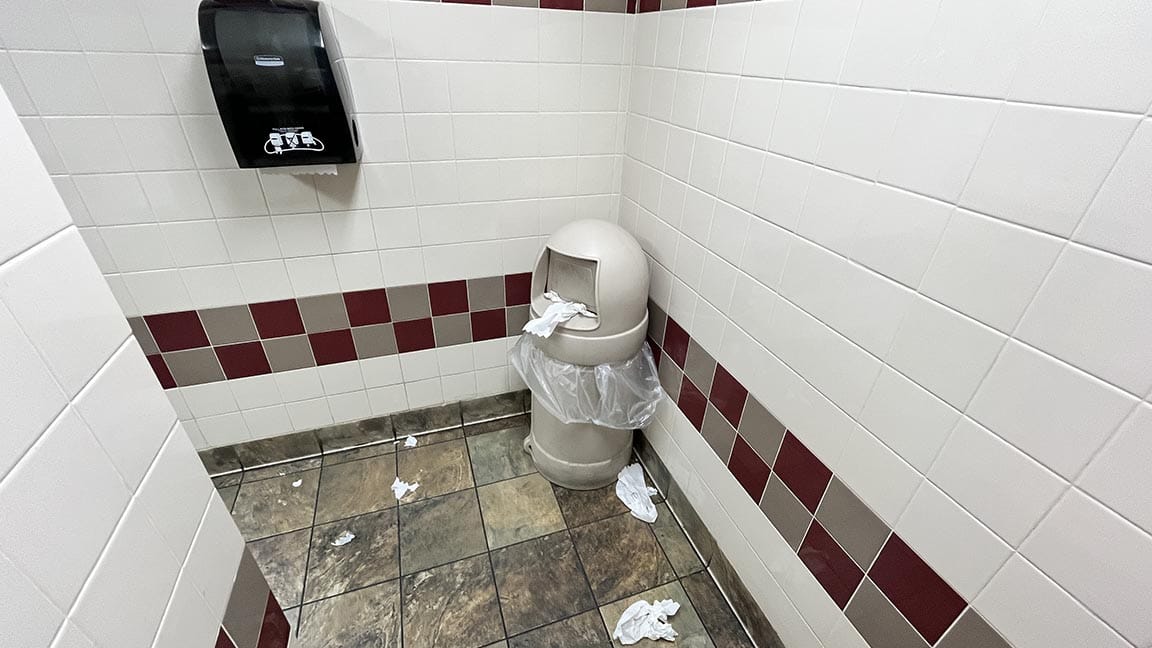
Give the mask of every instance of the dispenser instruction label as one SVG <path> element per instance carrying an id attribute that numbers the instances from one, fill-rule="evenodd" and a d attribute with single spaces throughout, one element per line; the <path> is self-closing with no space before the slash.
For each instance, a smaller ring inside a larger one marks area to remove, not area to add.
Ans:
<path id="1" fill-rule="evenodd" d="M 288 152 L 321 152 L 326 148 L 320 139 L 315 137 L 310 130 L 306 130 L 302 127 L 273 128 L 264 144 L 264 149 L 266 153 L 279 155 Z"/>

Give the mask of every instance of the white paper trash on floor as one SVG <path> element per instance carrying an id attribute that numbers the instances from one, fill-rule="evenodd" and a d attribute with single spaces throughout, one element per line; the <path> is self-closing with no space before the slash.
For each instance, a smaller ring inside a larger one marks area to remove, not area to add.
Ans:
<path id="1" fill-rule="evenodd" d="M 634 603 L 623 612 L 611 637 L 624 645 L 632 645 L 643 639 L 675 641 L 677 633 L 667 621 L 669 616 L 676 615 L 681 605 L 669 599 L 650 603 L 642 600 Z"/>
<path id="2" fill-rule="evenodd" d="M 552 302 L 539 317 L 531 320 L 523 327 L 522 331 L 544 338 L 550 337 L 556 327 L 578 315 L 582 315 L 596 318 L 596 314 L 591 311 L 582 303 L 566 301 L 556 293 L 548 290 L 543 296 Z"/>
<path id="3" fill-rule="evenodd" d="M 352 533 L 348 531 L 344 531 L 335 539 L 331 542 L 331 546 L 337 546 L 335 547 L 343 546 L 351 542 L 356 536 Z"/>
<path id="4" fill-rule="evenodd" d="M 414 491 L 419 487 L 419 483 L 409 483 L 404 481 L 397 477 L 392 484 L 391 488 L 397 500 L 401 499 L 406 495 Z"/>
<path id="5" fill-rule="evenodd" d="M 411 435 L 408 435 L 404 442 L 404 446 L 407 448 L 412 448 L 417 446 L 418 442 L 417 438 Z"/>
<path id="6" fill-rule="evenodd" d="M 642 468 L 638 462 L 624 467 L 618 475 L 618 480 L 616 486 L 616 493 L 618 497 L 630 510 L 634 517 L 648 523 L 654 523 L 657 518 L 657 510 L 651 500 L 652 496 L 657 494 L 657 490 L 646 485 Z"/>

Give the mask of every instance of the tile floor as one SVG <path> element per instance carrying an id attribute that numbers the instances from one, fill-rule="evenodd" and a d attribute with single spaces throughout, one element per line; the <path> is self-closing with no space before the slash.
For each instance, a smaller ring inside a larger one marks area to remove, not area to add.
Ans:
<path id="1" fill-rule="evenodd" d="M 672 621 L 682 648 L 751 648 L 752 644 L 664 502 L 659 502 L 660 518 L 650 526 L 630 516 L 610 487 L 596 491 L 571 491 L 551 485 L 539 475 L 520 445 L 527 432 L 524 415 L 480 425 L 444 430 L 422 437 L 418 446 L 408 450 L 390 442 L 217 479 L 218 488 L 295 629 L 294 648 L 605 648 L 616 644 L 608 638 L 621 612 L 637 599 L 673 598 L 683 605 Z M 398 503 L 389 488 L 396 476 L 421 486 Z M 347 532 L 356 536 L 339 547 L 333 541 Z M 641 641 L 640 647 L 671 644 Z"/>

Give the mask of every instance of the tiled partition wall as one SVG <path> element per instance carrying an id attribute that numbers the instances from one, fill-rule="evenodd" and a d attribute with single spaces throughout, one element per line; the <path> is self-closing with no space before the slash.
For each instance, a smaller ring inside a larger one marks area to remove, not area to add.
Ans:
<path id="1" fill-rule="evenodd" d="M 688 378 L 647 433 L 789 646 L 1003 646 L 997 639 L 974 640 L 975 611 L 1013 647 L 1146 646 L 1152 641 L 1152 511 L 1147 460 L 1152 452 L 1152 266 L 1147 178 L 1152 170 L 1152 125 L 1149 121 L 1152 7 L 1140 2 L 794 0 L 638 15 L 620 218 L 653 257 L 653 298 L 692 339 L 703 370 L 679 341 Z M 779 448 L 728 410 L 735 382 L 789 431 Z M 702 386 L 709 354 L 721 363 L 713 379 L 729 387 Z M 850 511 L 853 524 L 840 531 L 832 517 Z"/>
<path id="2" fill-rule="evenodd" d="M 269 601 L 266 592 L 256 619 L 229 604 L 245 543 L 217 495 L 171 406 L 163 396 L 116 303 L 4 94 L 0 91 L 0 138 L 6 144 L 0 167 L 0 315 L 0 422 L 0 631 L 0 645 L 25 648 L 160 646 L 212 646 L 227 618 L 258 636 Z M 263 643 L 239 642 L 236 648 L 285 648 L 268 633 Z"/>
<path id="3" fill-rule="evenodd" d="M 577 217 L 614 218 L 618 188 L 630 15 L 597 11 L 566 11 L 381 0 L 332 0 L 322 4 L 332 27 L 335 65 L 347 76 L 364 149 L 362 164 L 341 167 L 337 176 L 268 175 L 236 168 L 209 89 L 196 33 L 196 0 L 120 0 L 115 3 L 0 1 L 0 78 L 123 309 L 129 317 L 151 316 L 320 297 L 517 274 L 531 269 L 544 236 Z M 367 415 L 371 378 L 350 362 L 337 384 L 312 369 L 301 369 L 291 387 L 264 375 L 205 387 L 196 398 L 171 391 L 174 404 L 198 446 L 226 444 Z M 514 388 L 504 356 L 505 340 L 465 344 L 444 358 L 429 354 L 388 375 L 389 396 L 375 403 L 389 412 Z"/>

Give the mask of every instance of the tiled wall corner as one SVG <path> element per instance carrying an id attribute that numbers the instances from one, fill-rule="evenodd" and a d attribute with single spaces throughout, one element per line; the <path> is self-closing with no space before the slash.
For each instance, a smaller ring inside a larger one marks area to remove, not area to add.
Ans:
<path id="1" fill-rule="evenodd" d="M 142 646 L 183 644 L 209 646 L 216 638 L 244 542 L 219 501 L 177 416 L 159 388 L 119 309 L 7 98 L 0 94 L 0 136 L 7 144 L 0 166 L 0 187 L 5 197 L 0 228 L 0 324 L 5 368 L 0 413 L 6 424 L 0 451 L 0 562 L 5 603 L 0 610 L 3 643 L 17 646 Z M 27 106 L 27 98 L 14 92 L 16 105 Z"/>

